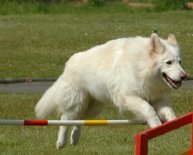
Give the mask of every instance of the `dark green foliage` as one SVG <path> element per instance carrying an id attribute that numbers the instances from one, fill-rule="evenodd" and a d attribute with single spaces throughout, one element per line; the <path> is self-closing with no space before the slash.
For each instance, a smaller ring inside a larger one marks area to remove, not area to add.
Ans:
<path id="1" fill-rule="evenodd" d="M 104 6 L 105 5 L 105 1 L 103 0 L 91 0 L 89 4 L 92 5 L 100 7 L 100 6 Z"/>
<path id="2" fill-rule="evenodd" d="M 160 6 L 158 8 L 162 10 L 175 10 L 182 9 L 186 9 L 186 5 L 185 5 L 187 1 L 188 0 L 161 0 L 163 1 L 159 0 L 153 0 L 157 2 L 156 3 Z"/>

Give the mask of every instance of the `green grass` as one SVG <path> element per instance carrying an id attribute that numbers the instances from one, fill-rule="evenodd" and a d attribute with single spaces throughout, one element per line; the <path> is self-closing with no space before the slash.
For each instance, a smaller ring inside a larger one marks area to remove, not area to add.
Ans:
<path id="1" fill-rule="evenodd" d="M 115 12 L 110 14 L 106 12 L 98 13 L 94 12 L 86 13 L 83 12 L 79 14 L 76 13 L 59 15 L 20 15 L 0 16 L 0 63 L 1 61 L 0 70 L 0 77 L 57 77 L 63 70 L 64 64 L 72 54 L 103 43 L 109 40 L 117 38 L 140 35 L 145 36 L 149 36 L 154 29 L 157 29 L 162 37 L 166 38 L 169 33 L 174 33 L 178 39 L 182 54 L 184 67 L 189 74 L 193 74 L 192 68 L 193 64 L 192 58 L 193 40 L 193 19 L 193 13 L 188 11 L 170 11 L 172 12 L 154 13 L 131 13 L 125 12 L 119 13 Z"/>
<path id="2" fill-rule="evenodd" d="M 69 144 L 61 151 L 57 151 L 55 147 L 55 142 L 57 137 L 58 127 L 34 127 L 12 126 L 0 126 L 0 151 L 2 155 L 24 155 L 29 154 L 33 155 L 35 154 L 42 155 L 65 154 L 72 155 L 76 154 L 85 155 L 116 155 L 118 154 L 123 155 L 127 154 L 131 155 L 135 153 L 134 137 L 137 133 L 142 131 L 148 128 L 147 126 L 142 126 L 126 126 L 104 127 L 84 127 L 81 139 L 79 145 L 74 147 Z M 1 119 L 35 119 L 34 112 L 34 107 L 36 103 L 40 97 L 40 94 L 0 94 L 0 99 Z M 150 141 L 149 146 L 150 155 L 174 155 L 185 151 L 189 149 L 191 144 L 191 126 L 188 125 L 177 130 L 169 133 L 163 136 L 157 138 Z M 175 110 L 178 116 L 190 112 L 192 109 L 192 96 L 193 90 L 177 90 L 179 91 L 174 91 L 170 99 L 173 104 Z M 106 110 L 96 119 L 116 119 L 131 118 L 131 116 L 127 114 L 124 116 L 119 114 L 119 113 L 115 108 L 111 106 L 107 106 Z M 49 118 L 53 119 L 57 119 L 59 116 L 55 115 Z"/>

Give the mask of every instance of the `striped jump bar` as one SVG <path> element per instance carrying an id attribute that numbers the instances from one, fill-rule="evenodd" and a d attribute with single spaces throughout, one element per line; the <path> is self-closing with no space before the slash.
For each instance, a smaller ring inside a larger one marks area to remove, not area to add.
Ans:
<path id="1" fill-rule="evenodd" d="M 144 121 L 140 120 L 10 120 L 0 119 L 0 125 L 16 125 L 33 126 L 49 126 L 47 125 L 56 126 L 61 126 L 59 125 L 66 126 L 97 126 L 114 125 L 137 125 L 144 124 Z"/>

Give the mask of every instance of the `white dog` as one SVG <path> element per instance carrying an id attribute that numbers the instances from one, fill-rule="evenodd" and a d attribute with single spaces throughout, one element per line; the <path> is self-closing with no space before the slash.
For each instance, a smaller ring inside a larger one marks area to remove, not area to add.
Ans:
<path id="1" fill-rule="evenodd" d="M 182 68 L 178 45 L 175 36 L 171 33 L 166 40 L 159 38 L 157 34 L 153 33 L 150 38 L 138 37 L 124 38 L 110 41 L 102 45 L 97 46 L 86 51 L 74 54 L 67 63 L 63 73 L 53 85 L 45 93 L 36 106 L 35 110 L 37 117 L 44 118 L 57 108 L 61 115 L 61 120 L 86 119 L 91 118 L 99 114 L 106 103 L 112 103 L 121 110 L 133 112 L 137 117 L 141 116 L 146 120 L 150 127 L 155 127 L 161 124 L 160 119 L 164 121 L 170 121 L 176 117 L 170 104 L 167 99 L 167 95 L 170 87 L 176 89 L 181 86 L 182 80 L 186 78 L 186 73 Z M 58 150 L 65 146 L 67 139 L 67 135 L 68 127 L 64 126 L 61 126 L 58 135 L 58 139 L 56 145 Z M 80 136 L 80 126 L 76 126 L 72 128 L 71 137 L 71 142 L 73 145 L 77 144 Z"/>

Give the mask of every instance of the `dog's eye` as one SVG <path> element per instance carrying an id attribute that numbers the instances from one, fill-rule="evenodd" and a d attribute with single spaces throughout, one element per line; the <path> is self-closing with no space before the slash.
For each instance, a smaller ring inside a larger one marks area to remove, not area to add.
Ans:
<path id="1" fill-rule="evenodd" d="M 172 61 L 167 61 L 166 64 L 171 65 L 172 63 Z"/>
<path id="2" fill-rule="evenodd" d="M 180 66 L 182 63 L 180 60 L 179 62 Z"/>

